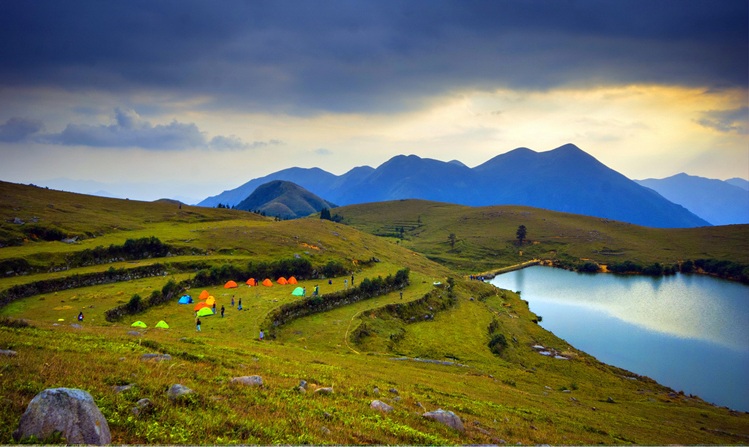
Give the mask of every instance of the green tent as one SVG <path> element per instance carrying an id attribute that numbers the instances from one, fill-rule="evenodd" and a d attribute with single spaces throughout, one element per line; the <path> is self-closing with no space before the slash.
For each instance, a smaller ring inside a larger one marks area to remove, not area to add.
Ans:
<path id="1" fill-rule="evenodd" d="M 296 287 L 291 294 L 295 296 L 303 296 L 304 294 L 304 289 L 301 287 Z"/>
<path id="2" fill-rule="evenodd" d="M 211 316 L 214 315 L 214 314 L 211 308 L 209 307 L 205 307 L 198 310 L 197 315 L 199 317 Z"/>
<path id="3" fill-rule="evenodd" d="M 168 329 L 169 327 L 169 325 L 163 320 L 162 320 L 158 322 L 155 327 L 157 328 L 161 328 Z"/>
<path id="4" fill-rule="evenodd" d="M 133 322 L 131 326 L 134 327 L 147 328 L 147 326 L 144 322 L 140 321 Z"/>

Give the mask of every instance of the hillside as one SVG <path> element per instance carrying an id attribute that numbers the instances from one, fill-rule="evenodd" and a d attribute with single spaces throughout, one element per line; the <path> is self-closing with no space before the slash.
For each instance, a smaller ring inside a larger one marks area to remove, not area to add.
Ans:
<path id="1" fill-rule="evenodd" d="M 293 183 L 280 180 L 275 180 L 259 186 L 245 199 L 236 205 L 236 209 L 255 212 L 282 219 L 292 219 L 306 216 L 319 212 L 323 209 L 330 209 L 337 206 L 328 202 L 305 189 Z"/>
<path id="2" fill-rule="evenodd" d="M 713 225 L 749 224 L 749 190 L 742 188 L 738 182 L 734 185 L 728 181 L 724 181 L 689 175 L 681 173 L 664 179 L 654 179 L 636 180 L 638 184 L 653 189 L 668 200 L 683 206 Z"/>
<path id="3" fill-rule="evenodd" d="M 473 206 L 522 205 L 618 220 L 647 226 L 672 228 L 706 226 L 708 222 L 604 165 L 574 145 L 567 144 L 553 150 L 539 153 L 524 147 L 497 156 L 473 169 L 454 161 L 446 162 L 409 155 L 396 156 L 374 169 L 367 167 L 356 168 L 341 176 L 335 176 L 318 168 L 308 169 L 294 168 L 280 171 L 260 179 L 255 179 L 237 188 L 200 202 L 199 206 L 214 206 L 219 203 L 234 205 L 241 194 L 248 195 L 259 185 L 270 180 L 282 179 L 296 183 L 321 197 L 341 205 L 347 205 L 405 199 L 420 199 Z"/>
<path id="4" fill-rule="evenodd" d="M 534 259 L 555 259 L 568 262 L 573 265 L 584 260 L 590 260 L 603 264 L 628 260 L 645 264 L 657 262 L 668 265 L 687 259 L 711 258 L 749 264 L 749 225 L 740 225 L 675 229 L 648 228 L 617 221 L 519 206 L 473 207 L 417 200 L 397 201 L 339 207 L 335 212 L 343 218 L 343 223 L 369 233 L 388 237 L 395 242 L 465 274 L 481 272 Z M 517 246 L 516 231 L 520 225 L 526 225 L 528 241 L 521 247 Z M 451 233 L 455 235 L 456 241 L 453 247 L 448 241 Z"/>
<path id="5" fill-rule="evenodd" d="M 0 182 L 0 228 L 9 240 L 27 234 L 17 245 L 0 247 L 0 262 L 31 260 L 26 271 L 2 271 L 0 298 L 27 291 L 0 308 L 0 349 L 16 352 L 0 362 L 0 443 L 16 444 L 11 435 L 30 400 L 45 388 L 65 386 L 90 391 L 109 424 L 113 444 L 528 444 L 742 444 L 749 433 L 749 415 L 710 405 L 697 397 L 681 395 L 650 380 L 601 363 L 533 323 L 536 318 L 517 294 L 467 279 L 401 243 L 329 221 L 312 218 L 279 222 L 244 211 L 105 199 Z M 424 240 L 438 240 L 454 219 L 468 223 L 479 218 L 472 208 L 417 201 L 350 207 L 343 216 L 363 227 L 365 213 L 373 215 L 372 228 L 379 228 L 383 219 L 411 222 Z M 269 317 L 285 306 L 322 307 L 349 289 L 355 295 L 403 270 L 408 269 L 408 285 L 290 320 L 287 324 L 268 326 Z M 291 267 L 308 293 L 318 286 L 320 297 L 297 298 L 292 286 L 223 288 L 226 277 L 244 284 L 243 272 L 274 272 Z M 527 223 L 531 240 L 542 225 L 565 228 L 597 220 L 525 208 L 487 208 Z M 206 288 L 226 310 L 226 315 L 204 317 L 201 332 L 196 332 L 193 306 L 176 304 L 177 295 L 187 292 L 195 298 Z M 32 237 L 24 229 L 28 223 L 80 237 L 71 243 Z M 465 429 L 457 431 L 421 415 L 440 408 L 456 413 Z M 108 310 L 134 303 L 154 303 L 123 318 L 107 321 Z M 167 397 L 166 389 L 179 382 L 195 392 L 176 403 Z M 537 354 L 534 344 L 552 347 L 569 358 L 563 361 Z M 502 334 L 509 343 L 499 354 L 488 349 L 491 335 Z M 262 386 L 241 386 L 230 381 L 241 376 L 261 376 Z M 491 234 L 496 218 L 473 225 L 472 231 Z M 178 283 L 194 285 L 163 301 L 162 297 Z M 119 254 L 124 248 L 141 246 L 146 237 L 149 250 L 130 250 L 135 259 Z M 619 231 L 633 226 L 616 223 L 608 237 L 626 239 Z M 374 399 L 393 407 L 388 414 L 369 407 Z M 143 354 L 169 354 L 167 361 L 145 360 Z M 133 409 L 145 397 L 152 405 L 135 415 Z M 570 253 L 576 251 L 574 237 L 562 235 Z M 261 327 L 276 338 L 257 341 Z M 452 253 L 454 264 L 475 254 Z M 232 298 L 243 300 L 243 312 L 231 305 Z M 139 330 L 129 325 L 139 319 L 149 326 Z M 160 319 L 168 322 L 170 329 L 153 328 Z M 721 248 L 720 238 L 733 236 L 718 232 L 714 244 Z M 83 323 L 74 320 L 80 310 L 86 314 Z M 132 276 L 149 268 L 156 274 Z M 583 225 L 577 237 L 591 234 Z M 308 383 L 306 393 L 299 390 L 300 381 Z M 66 288 L 92 278 L 83 286 Z"/>

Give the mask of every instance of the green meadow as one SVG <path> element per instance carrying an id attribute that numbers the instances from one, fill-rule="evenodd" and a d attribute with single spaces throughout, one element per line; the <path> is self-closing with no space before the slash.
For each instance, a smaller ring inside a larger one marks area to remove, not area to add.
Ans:
<path id="1" fill-rule="evenodd" d="M 516 293 L 467 279 L 468 274 L 495 270 L 534 259 L 594 260 L 604 265 L 612 259 L 669 263 L 702 257 L 749 263 L 749 226 L 663 230 L 523 207 L 471 208 L 416 200 L 337 208 L 342 224 L 311 218 L 278 222 L 250 213 L 225 209 L 207 209 L 166 202 L 148 203 L 86 196 L 0 182 L 0 260 L 6 268 L 0 279 L 0 294 L 28 284 L 160 264 L 162 275 L 48 291 L 12 300 L 0 309 L 0 349 L 16 351 L 16 356 L 0 356 L 0 444 L 16 444 L 11 435 L 31 398 L 48 387 L 72 387 L 89 391 L 109 423 L 114 444 L 746 444 L 749 437 L 749 415 L 713 405 L 633 373 L 600 362 L 539 326 L 527 305 Z M 238 268 L 291 259 L 307 260 L 317 271 L 330 262 L 344 267 L 347 272 L 330 278 L 302 277 L 296 285 L 246 286 L 244 277 L 233 278 L 240 286 L 227 290 L 223 281 L 183 290 L 194 298 L 194 304 L 178 305 L 177 297 L 116 321 L 106 320 L 106 311 L 127 304 L 135 293 L 145 299 L 171 282 L 186 284 L 200 272 L 232 265 Z M 290 294 L 295 287 L 319 288 L 321 301 L 352 286 L 408 269 L 408 286 L 292 320 L 275 329 L 275 338 L 258 339 L 271 311 L 302 298 Z M 168 255 L 67 267 L 80 251 L 124 245 L 127 240 L 154 237 L 171 248 Z M 202 318 L 201 332 L 196 331 L 193 306 L 204 288 L 226 312 Z M 462 433 L 421 415 L 439 408 L 454 412 L 465 424 Z M 177 382 L 195 391 L 187 398 L 173 403 L 165 391 Z M 262 376 L 263 386 L 236 386 L 231 378 L 252 375 Z M 131 410 L 142 397 L 153 401 L 151 410 L 137 414 Z M 520 224 L 528 228 L 527 242 L 518 247 L 514 233 Z M 539 355 L 534 345 L 555 349 L 565 360 Z M 394 407 L 388 414 L 369 407 L 375 398 Z M 142 361 L 142 354 L 170 354 L 170 361 Z M 130 327 L 137 319 L 149 325 L 146 329 Z M 504 340 L 493 350 L 488 346 L 492 340 Z M 309 383 L 305 393 L 299 389 L 301 380 Z M 154 328 L 163 319 L 170 329 Z M 78 238 L 69 244 L 55 237 Z M 314 392 L 331 386 L 333 393 Z M 115 387 L 133 385 L 123 392 Z"/>

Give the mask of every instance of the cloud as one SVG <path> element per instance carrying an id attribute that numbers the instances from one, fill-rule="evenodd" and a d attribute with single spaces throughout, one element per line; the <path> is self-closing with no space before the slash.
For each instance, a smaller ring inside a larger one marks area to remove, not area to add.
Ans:
<path id="1" fill-rule="evenodd" d="M 104 90 L 113 94 L 152 91 L 213 98 L 209 106 L 247 111 L 266 111 L 300 114 L 327 112 L 399 111 L 416 109 L 433 96 L 463 90 L 503 88 L 545 90 L 561 86 L 643 84 L 653 83 L 718 88 L 747 86 L 749 42 L 747 0 L 702 1 L 698 0 L 635 0 L 612 2 L 593 0 L 507 0 L 499 2 L 422 0 L 406 1 L 249 2 L 226 0 L 219 8 L 209 2 L 185 0 L 178 3 L 143 1 L 100 4 L 94 2 L 41 0 L 37 2 L 5 2 L 0 17 L 0 86 L 50 86 L 72 90 Z"/>
<path id="2" fill-rule="evenodd" d="M 313 151 L 316 155 L 320 155 L 325 156 L 332 155 L 333 153 L 334 152 L 329 149 L 325 148 L 318 148 Z"/>
<path id="3" fill-rule="evenodd" d="M 735 133 L 744 135 L 749 134 L 749 107 L 742 107 L 737 109 L 727 110 L 715 110 L 705 112 L 703 117 L 696 122 L 705 127 L 713 129 L 723 133 Z"/>
<path id="4" fill-rule="evenodd" d="M 129 148 L 134 147 L 148 150 L 161 151 L 193 149 L 236 150 L 252 149 L 265 146 L 269 144 L 281 144 L 277 141 L 247 143 L 237 136 L 216 136 L 208 140 L 203 132 L 193 123 L 181 123 L 175 120 L 165 125 L 160 124 L 154 125 L 143 119 L 135 110 L 118 108 L 115 111 L 115 123 L 108 125 L 68 124 L 62 132 L 54 134 L 48 134 L 39 138 L 41 142 L 53 144 L 95 147 L 100 148 Z"/>
<path id="5" fill-rule="evenodd" d="M 255 141 L 251 143 L 246 143 L 238 137 L 234 135 L 228 136 L 229 137 L 219 135 L 211 139 L 208 146 L 212 149 L 221 150 L 234 150 L 257 149 L 269 146 L 270 145 L 279 145 L 284 144 L 279 140 L 259 141 Z"/>
<path id="6" fill-rule="evenodd" d="M 31 119 L 14 117 L 9 119 L 6 123 L 0 125 L 0 142 L 13 143 L 27 140 L 30 136 L 42 130 L 43 125 L 40 121 Z"/>

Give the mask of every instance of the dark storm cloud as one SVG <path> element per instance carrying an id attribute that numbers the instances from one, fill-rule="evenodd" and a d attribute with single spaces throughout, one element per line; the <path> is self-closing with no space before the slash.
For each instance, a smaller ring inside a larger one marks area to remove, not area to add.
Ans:
<path id="1" fill-rule="evenodd" d="M 156 2 L 45 1 L 0 3 L 0 87 L 23 85 L 52 85 L 74 90 L 96 89 L 125 93 L 147 89 L 213 97 L 215 107 L 291 112 L 387 110 L 413 107 L 427 96 L 467 88 L 490 89 L 494 88 L 543 89 L 570 85 L 652 83 L 718 88 L 747 86 L 749 35 L 747 28 L 748 6 L 746 0 L 636 0 L 618 1 L 578 0 L 452 1 L 300 1 L 296 2 L 188 1 Z"/>
<path id="2" fill-rule="evenodd" d="M 281 144 L 277 141 L 247 143 L 235 136 L 215 136 L 209 141 L 194 123 L 182 123 L 175 121 L 165 125 L 153 125 L 149 122 L 142 119 L 135 111 L 122 109 L 115 109 L 115 122 L 109 125 L 68 124 L 62 132 L 54 134 L 49 134 L 39 137 L 40 141 L 52 144 L 106 148 L 128 148 L 135 147 L 155 151 L 169 150 L 198 149 L 233 150 L 253 149 L 271 144 Z"/>
<path id="3" fill-rule="evenodd" d="M 27 140 L 30 136 L 35 134 L 43 128 L 43 125 L 40 121 L 31 119 L 14 117 L 10 119 L 3 124 L 0 124 L 0 142 L 19 142 Z"/>

